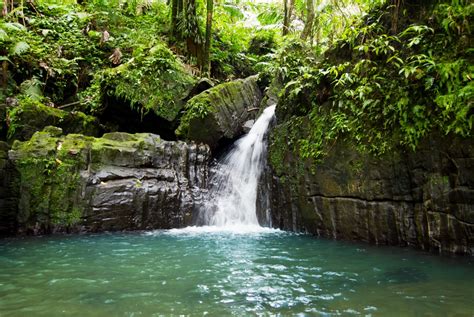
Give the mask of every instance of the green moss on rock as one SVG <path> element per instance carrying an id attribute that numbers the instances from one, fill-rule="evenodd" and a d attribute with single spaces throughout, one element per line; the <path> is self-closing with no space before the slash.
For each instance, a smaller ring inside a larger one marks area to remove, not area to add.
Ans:
<path id="1" fill-rule="evenodd" d="M 15 141 L 9 155 L 19 173 L 20 195 L 18 220 L 20 225 L 26 232 L 39 233 L 45 233 L 57 231 L 77 230 L 81 223 L 84 210 L 82 189 L 84 182 L 81 178 L 81 172 L 85 171 L 92 165 L 100 166 L 107 164 L 126 166 L 128 164 L 141 162 L 135 162 L 136 158 L 143 155 L 137 155 L 137 151 L 143 151 L 151 148 L 161 141 L 159 136 L 145 133 L 132 135 L 124 133 L 110 133 L 101 138 L 95 138 L 77 134 L 61 135 L 61 129 L 54 127 L 48 127 L 42 131 L 35 133 L 30 140 L 25 142 Z"/>
<path id="2" fill-rule="evenodd" d="M 35 132 L 41 130 L 47 126 L 54 126 L 61 127 L 65 133 L 80 133 L 88 135 L 98 135 L 98 123 L 96 118 L 77 111 L 69 112 L 47 106 L 38 101 L 26 98 L 20 100 L 18 105 L 12 108 L 8 109 L 8 139 L 13 140 L 25 140 L 30 139 Z"/>
<path id="3" fill-rule="evenodd" d="M 86 99 L 92 100 L 91 107 L 100 108 L 102 104 L 101 100 L 112 96 L 119 100 L 124 100 L 134 108 L 138 108 L 141 114 L 152 111 L 158 116 L 170 122 L 174 121 L 182 109 L 184 104 L 181 100 L 185 98 L 187 93 L 196 80 L 193 76 L 188 73 L 182 63 L 165 44 L 160 42 L 148 49 L 138 51 L 132 59 L 120 66 L 102 71 L 95 76 L 94 83 L 86 94 Z M 94 109 L 100 112 L 101 109 Z"/>
<path id="4" fill-rule="evenodd" d="M 242 124 L 249 119 L 251 115 L 248 110 L 259 106 L 262 96 L 257 83 L 257 77 L 253 76 L 245 79 L 241 79 L 215 86 L 190 99 L 185 106 L 185 112 L 181 119 L 180 124 L 176 131 L 177 136 L 187 139 L 206 143 L 214 147 L 221 138 L 234 138 L 242 132 Z"/>

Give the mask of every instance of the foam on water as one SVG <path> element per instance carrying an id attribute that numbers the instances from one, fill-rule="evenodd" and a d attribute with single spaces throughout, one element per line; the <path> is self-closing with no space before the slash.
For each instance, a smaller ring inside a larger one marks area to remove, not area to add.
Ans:
<path id="1" fill-rule="evenodd" d="M 184 228 L 178 229 L 163 230 L 153 231 L 145 234 L 154 235 L 164 234 L 175 235 L 183 235 L 206 234 L 240 234 L 244 235 L 253 234 L 272 234 L 285 233 L 282 230 L 259 226 L 260 225 L 228 225 L 224 226 L 192 226 Z"/>

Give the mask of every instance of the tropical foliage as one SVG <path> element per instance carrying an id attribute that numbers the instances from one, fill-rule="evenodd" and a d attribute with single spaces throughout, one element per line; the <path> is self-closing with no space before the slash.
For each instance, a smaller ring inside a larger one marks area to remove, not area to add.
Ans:
<path id="1" fill-rule="evenodd" d="M 288 140 L 303 157 L 321 158 L 337 138 L 347 139 L 358 145 L 361 150 L 381 154 L 399 145 L 415 149 L 421 139 L 431 133 L 455 134 L 464 137 L 472 137 L 474 118 L 474 84 L 472 80 L 474 75 L 471 22 L 474 17 L 474 5 L 467 1 L 454 1 L 439 4 L 421 16 L 414 16 L 408 3 L 398 20 L 397 32 L 394 32 L 390 7 L 381 7 L 371 12 L 357 25 L 347 29 L 321 59 L 311 60 L 303 52 L 304 60 L 298 59 L 300 67 L 293 67 L 281 98 L 280 116 L 291 123 L 284 128 L 307 126 L 304 132 L 287 131 L 284 135 L 294 135 L 293 139 Z"/>
<path id="2" fill-rule="evenodd" d="M 270 85 L 269 91 L 281 92 L 277 115 L 286 132 L 279 134 L 303 157 L 321 158 L 334 140 L 345 138 L 353 141 L 362 150 L 377 154 L 386 152 L 396 145 L 415 149 L 421 139 L 433 132 L 471 137 L 473 125 L 473 47 L 472 25 L 474 5 L 466 0 L 420 1 L 316 0 L 288 0 L 275 2 L 242 0 L 213 1 L 209 0 L 138 0 L 126 1 L 112 0 L 68 1 L 44 0 L 18 2 L 4 0 L 0 27 L 0 47 L 1 79 L 0 102 L 6 124 L 11 125 L 22 104 L 40 103 L 44 106 L 99 115 L 110 103 L 119 102 L 129 107 L 142 117 L 150 111 L 177 126 L 190 88 L 201 77 L 206 76 L 218 83 L 259 73 L 262 87 Z"/>

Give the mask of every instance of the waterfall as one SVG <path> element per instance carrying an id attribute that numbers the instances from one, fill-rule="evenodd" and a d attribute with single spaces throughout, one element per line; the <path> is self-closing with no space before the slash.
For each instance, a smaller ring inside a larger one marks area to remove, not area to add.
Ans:
<path id="1" fill-rule="evenodd" d="M 236 141 L 229 153 L 217 164 L 214 175 L 211 179 L 211 187 L 208 194 L 208 198 L 202 209 L 201 214 L 203 223 L 207 225 L 219 227 L 254 226 L 259 226 L 256 211 L 257 188 L 259 179 L 264 167 L 265 162 L 266 144 L 265 136 L 268 130 L 270 123 L 274 117 L 275 105 L 267 107 L 255 123 L 247 135 Z"/>

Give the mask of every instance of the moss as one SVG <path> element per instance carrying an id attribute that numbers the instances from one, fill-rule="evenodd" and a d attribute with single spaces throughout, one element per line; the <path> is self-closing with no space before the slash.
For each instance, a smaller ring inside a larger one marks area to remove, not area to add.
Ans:
<path id="1" fill-rule="evenodd" d="M 60 135 L 61 130 L 54 127 L 47 127 L 44 131 L 36 132 L 30 140 L 25 142 L 16 141 L 13 145 L 11 155 L 20 176 L 20 209 L 19 222 L 28 230 L 35 230 L 39 227 L 42 232 L 50 232 L 60 228 L 64 230 L 74 229 L 76 225 L 80 225 L 83 212 L 85 207 L 82 203 L 81 194 L 83 182 L 81 178 L 81 171 L 87 170 L 90 164 L 129 164 L 135 156 L 129 155 L 138 151 L 152 150 L 160 141 L 160 137 L 149 134 L 137 134 L 115 133 L 107 134 L 102 138 L 96 138 L 75 134 L 64 136 Z"/>
<path id="2" fill-rule="evenodd" d="M 299 146 L 299 140 L 307 135 L 306 126 L 302 118 L 292 118 L 291 120 L 277 126 L 273 129 L 271 133 L 269 147 L 268 151 L 270 164 L 275 172 L 280 176 L 288 173 L 289 170 L 298 175 L 303 175 L 306 171 L 305 163 L 303 159 L 300 155 Z"/>
<path id="3" fill-rule="evenodd" d="M 175 133 L 179 136 L 186 137 L 195 136 L 194 140 L 204 140 L 210 133 L 209 128 L 216 126 L 216 124 L 213 119 L 209 115 L 217 110 L 213 106 L 212 97 L 208 91 L 191 98 L 186 105 L 185 109 L 185 113 L 181 119 L 181 122 Z"/>
<path id="4" fill-rule="evenodd" d="M 88 135 L 96 135 L 98 132 L 98 123 L 96 118 L 77 111 L 73 112 L 69 112 L 47 106 L 40 102 L 29 98 L 24 98 L 19 100 L 19 105 L 8 110 L 8 117 L 9 121 L 8 128 L 8 140 L 28 140 L 36 131 L 40 131 L 47 126 L 52 126 L 61 127 L 65 133 L 82 133 Z"/>
<path id="5" fill-rule="evenodd" d="M 31 230 L 39 225 L 43 231 L 48 232 L 59 226 L 67 228 L 73 224 L 79 222 L 78 214 L 82 207 L 77 192 L 80 187 L 80 179 L 79 172 L 84 166 L 84 159 L 78 159 L 78 153 L 84 149 L 85 142 L 78 143 L 78 136 L 66 137 L 51 135 L 52 127 L 45 131 L 35 133 L 30 141 L 24 142 L 15 142 L 13 147 L 15 163 L 20 175 L 20 191 L 21 195 L 20 206 L 20 222 L 25 224 Z M 77 148 L 79 152 L 71 152 L 72 148 Z"/>
<path id="6" fill-rule="evenodd" d="M 236 111 L 236 109 L 244 109 L 256 100 L 250 100 L 260 93 L 257 83 L 257 79 L 255 76 L 221 84 L 209 89 L 190 99 L 185 106 L 183 116 L 181 117 L 180 124 L 174 133 L 180 137 L 192 140 L 211 144 L 220 138 L 220 134 L 225 133 L 225 130 L 232 130 L 225 118 L 227 114 Z"/>
<path id="7" fill-rule="evenodd" d="M 143 114 L 149 111 L 153 111 L 158 116 L 166 120 L 171 122 L 175 120 L 182 108 L 184 104 L 181 100 L 185 95 L 196 80 L 195 78 L 186 72 L 184 66 L 180 61 L 166 45 L 160 42 L 154 46 L 139 53 L 126 63 L 114 68 L 104 70 L 96 75 L 92 86 L 96 90 L 92 90 L 88 93 L 97 100 L 93 102 L 96 106 L 103 104 L 98 100 L 112 96 L 118 99 L 124 99 L 134 108 L 138 108 L 139 112 Z"/>

